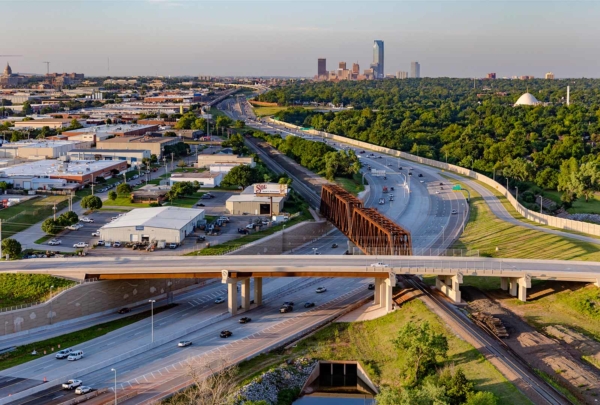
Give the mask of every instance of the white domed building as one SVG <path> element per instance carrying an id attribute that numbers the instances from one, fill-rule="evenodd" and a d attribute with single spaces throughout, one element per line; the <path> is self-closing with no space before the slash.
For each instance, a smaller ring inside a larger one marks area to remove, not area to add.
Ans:
<path id="1" fill-rule="evenodd" d="M 541 102 L 536 99 L 533 95 L 528 92 L 519 97 L 519 98 L 514 105 L 514 106 L 525 105 L 533 106 L 542 104 Z"/>

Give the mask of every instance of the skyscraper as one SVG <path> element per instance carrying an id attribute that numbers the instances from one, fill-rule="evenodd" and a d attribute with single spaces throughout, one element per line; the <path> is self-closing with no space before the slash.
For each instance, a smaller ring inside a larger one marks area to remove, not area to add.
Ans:
<path id="1" fill-rule="evenodd" d="M 545 79 L 549 80 L 553 80 L 555 77 L 553 73 L 551 72 L 549 72 L 545 74 Z"/>
<path id="2" fill-rule="evenodd" d="M 419 62 L 414 61 L 416 62 L 411 62 L 411 78 L 420 78 L 420 66 Z"/>
<path id="3" fill-rule="evenodd" d="M 345 70 L 346 68 L 346 62 L 339 62 L 339 69 Z"/>
<path id="4" fill-rule="evenodd" d="M 318 78 L 320 78 L 324 76 L 327 76 L 328 74 L 326 67 L 326 59 L 324 58 L 319 58 L 318 61 Z"/>
<path id="5" fill-rule="evenodd" d="M 373 47 L 373 62 L 372 66 L 374 70 L 374 74 L 376 78 L 384 78 L 384 42 L 381 40 L 375 40 Z"/>

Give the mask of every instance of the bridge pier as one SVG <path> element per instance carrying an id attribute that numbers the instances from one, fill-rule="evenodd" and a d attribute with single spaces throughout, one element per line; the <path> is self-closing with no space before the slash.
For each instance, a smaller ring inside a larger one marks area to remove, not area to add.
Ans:
<path id="1" fill-rule="evenodd" d="M 508 290 L 509 282 L 509 278 L 507 277 L 501 277 L 500 280 L 501 284 L 500 289 L 506 291 Z"/>
<path id="2" fill-rule="evenodd" d="M 447 296 L 452 299 L 454 303 L 461 303 L 461 294 L 459 286 L 463 283 L 463 278 L 461 273 L 456 274 L 458 275 L 452 276 L 436 276 L 436 288 Z"/>
<path id="3" fill-rule="evenodd" d="M 236 316 L 238 308 L 237 295 L 237 286 L 238 278 L 229 278 L 227 281 L 227 286 L 228 296 L 227 300 L 228 306 L 228 310 L 232 316 Z"/>
<path id="4" fill-rule="evenodd" d="M 241 282 L 241 286 L 240 290 L 241 294 L 241 309 L 245 311 L 250 309 L 251 302 L 250 297 L 251 287 L 250 278 L 227 278 L 228 292 L 228 296 L 227 300 L 228 304 L 228 310 L 233 317 L 237 314 L 239 305 L 238 302 L 238 282 Z M 254 304 L 258 305 L 262 305 L 262 278 L 254 277 Z"/>
<path id="5" fill-rule="evenodd" d="M 528 274 L 524 277 L 508 278 L 510 284 L 509 293 L 511 296 L 518 297 L 519 300 L 526 302 L 527 298 L 527 289 L 531 287 L 531 278 Z"/>
<path id="6" fill-rule="evenodd" d="M 262 305 L 262 295 L 263 295 L 262 291 L 263 283 L 263 279 L 259 277 L 255 277 L 254 280 L 254 302 L 258 307 L 258 305 Z"/>
<path id="7" fill-rule="evenodd" d="M 243 310 L 249 310 L 250 308 L 250 278 L 246 278 L 241 281 L 241 305 Z"/>
<path id="8" fill-rule="evenodd" d="M 385 308 L 388 313 L 392 311 L 393 307 L 393 286 L 395 286 L 395 275 L 392 274 L 391 277 L 394 277 L 394 281 L 390 278 L 375 278 L 374 304 L 382 308 Z"/>

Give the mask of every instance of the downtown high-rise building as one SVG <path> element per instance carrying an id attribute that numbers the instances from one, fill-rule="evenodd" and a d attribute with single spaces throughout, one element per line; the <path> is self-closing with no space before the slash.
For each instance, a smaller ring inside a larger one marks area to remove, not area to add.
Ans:
<path id="1" fill-rule="evenodd" d="M 374 76 L 377 78 L 384 78 L 384 42 L 381 40 L 375 40 L 373 47 L 373 62 L 371 65 L 374 71 Z"/>
<path id="2" fill-rule="evenodd" d="M 318 61 L 318 72 L 317 77 L 320 78 L 328 76 L 328 73 L 326 67 L 326 59 L 324 58 L 319 58 Z"/>
<path id="3" fill-rule="evenodd" d="M 398 71 L 396 75 L 396 78 L 399 79 L 407 79 L 408 77 L 408 72 L 404 71 Z"/>
<path id="4" fill-rule="evenodd" d="M 415 62 L 411 62 L 411 73 L 410 77 L 413 78 L 420 78 L 420 66 L 419 62 L 413 61 Z"/>

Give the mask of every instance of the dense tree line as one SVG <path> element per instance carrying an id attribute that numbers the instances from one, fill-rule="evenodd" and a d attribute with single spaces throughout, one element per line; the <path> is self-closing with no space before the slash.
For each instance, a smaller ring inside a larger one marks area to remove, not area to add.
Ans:
<path id="1" fill-rule="evenodd" d="M 600 189 L 600 160 L 598 156 L 600 136 L 600 80 L 585 79 L 571 80 L 500 80 L 476 81 L 461 79 L 443 79 L 393 80 L 330 83 L 325 82 L 298 84 L 276 89 L 259 97 L 261 101 L 277 102 L 284 105 L 304 103 L 328 103 L 350 105 L 354 108 L 336 113 L 298 107 L 293 107 L 277 114 L 281 120 L 309 127 L 463 166 L 494 176 L 504 176 L 514 182 L 529 182 L 546 189 L 558 189 L 563 192 L 563 200 L 568 203 L 575 198 L 586 198 Z M 527 90 L 546 105 L 512 107 L 514 102 Z M 567 85 L 571 85 L 571 106 L 564 103 Z"/>
<path id="2" fill-rule="evenodd" d="M 332 180 L 336 177 L 351 177 L 360 171 L 361 164 L 353 150 L 342 150 L 338 151 L 324 143 L 312 141 L 293 136 L 288 136 L 284 139 L 277 135 L 273 136 L 257 131 L 252 134 L 266 141 L 275 148 L 308 169 L 316 173 L 324 175 L 327 179 Z"/>

